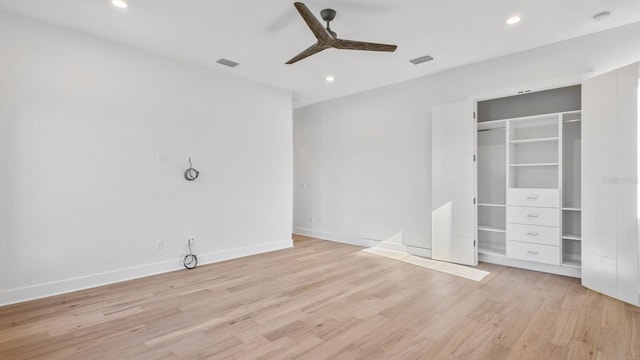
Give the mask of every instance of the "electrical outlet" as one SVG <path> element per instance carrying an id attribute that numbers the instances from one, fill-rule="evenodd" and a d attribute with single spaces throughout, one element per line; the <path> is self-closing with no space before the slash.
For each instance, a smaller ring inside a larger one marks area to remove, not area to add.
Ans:
<path id="1" fill-rule="evenodd" d="M 189 238 L 188 239 L 188 243 L 193 246 L 194 244 L 195 246 L 195 238 L 193 237 Z"/>
<path id="2" fill-rule="evenodd" d="M 163 248 L 163 240 L 158 240 L 157 243 L 157 248 L 158 250 L 162 250 Z"/>

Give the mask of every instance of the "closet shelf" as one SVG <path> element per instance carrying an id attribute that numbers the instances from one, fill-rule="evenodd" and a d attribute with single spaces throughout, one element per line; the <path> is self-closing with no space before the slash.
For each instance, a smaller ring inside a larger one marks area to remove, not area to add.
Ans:
<path id="1" fill-rule="evenodd" d="M 529 163 L 527 164 L 509 164 L 509 166 L 514 167 L 531 167 L 552 166 L 557 166 L 560 164 L 558 163 Z"/>
<path id="2" fill-rule="evenodd" d="M 497 255 L 502 256 L 506 256 L 506 250 L 502 250 L 488 249 L 480 247 L 478 248 L 478 252 L 482 254 Z"/>
<path id="3" fill-rule="evenodd" d="M 581 235 L 579 234 L 563 234 L 562 238 L 564 239 L 571 240 L 581 241 Z"/>
<path id="4" fill-rule="evenodd" d="M 563 207 L 562 210 L 565 211 L 572 211 L 581 212 L 581 208 L 569 207 Z"/>
<path id="5" fill-rule="evenodd" d="M 559 141 L 559 137 L 547 137 L 543 138 L 536 138 L 528 139 L 510 140 L 509 142 L 512 144 L 523 144 L 538 143 L 551 142 L 555 142 Z"/>
<path id="6" fill-rule="evenodd" d="M 573 260 L 563 259 L 562 264 L 563 266 L 574 267 L 580 268 L 581 266 L 581 261 L 577 260 Z"/>
<path id="7" fill-rule="evenodd" d="M 563 112 L 559 112 L 555 113 L 552 113 L 528 116 L 506 119 L 513 123 L 518 122 L 532 122 L 540 124 L 547 122 L 558 122 L 559 116 L 563 114 Z"/>
<path id="8" fill-rule="evenodd" d="M 506 233 L 506 229 L 499 228 L 495 227 L 485 226 L 478 226 L 478 230 L 482 231 L 495 232 L 502 233 Z"/>
<path id="9" fill-rule="evenodd" d="M 502 204 L 486 203 L 478 203 L 478 206 L 487 207 L 506 207 L 506 204 Z"/>
<path id="10" fill-rule="evenodd" d="M 506 127 L 506 120 L 494 120 L 492 121 L 478 122 L 477 125 L 477 130 L 481 130 L 500 129 L 505 129 Z"/>

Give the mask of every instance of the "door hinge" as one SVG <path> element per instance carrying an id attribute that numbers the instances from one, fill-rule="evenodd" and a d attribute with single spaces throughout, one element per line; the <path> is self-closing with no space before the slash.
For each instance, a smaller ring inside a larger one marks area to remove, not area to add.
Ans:
<path id="1" fill-rule="evenodd" d="M 474 206 L 476 203 L 476 199 L 474 196 L 473 201 Z"/>
<path id="2" fill-rule="evenodd" d="M 474 153 L 473 158 L 474 163 L 476 160 L 476 156 Z"/>
<path id="3" fill-rule="evenodd" d="M 475 239 L 473 245 L 475 248 L 476 244 L 476 240 Z"/>
<path id="4" fill-rule="evenodd" d="M 476 112 L 473 112 L 473 118 L 476 119 Z"/>

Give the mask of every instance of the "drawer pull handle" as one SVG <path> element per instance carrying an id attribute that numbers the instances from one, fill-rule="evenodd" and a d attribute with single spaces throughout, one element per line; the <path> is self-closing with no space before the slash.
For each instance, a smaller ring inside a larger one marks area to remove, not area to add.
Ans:
<path id="1" fill-rule="evenodd" d="M 538 251 L 532 251 L 531 250 L 527 251 L 528 254 L 532 254 L 537 255 L 538 253 Z"/>
<path id="2" fill-rule="evenodd" d="M 529 199 L 534 200 L 539 198 L 539 195 L 529 195 L 528 197 L 527 195 L 527 199 Z"/>
<path id="3" fill-rule="evenodd" d="M 537 232 L 528 232 L 527 235 L 530 236 L 538 236 L 539 233 Z"/>
<path id="4" fill-rule="evenodd" d="M 536 218 L 540 215 L 536 213 L 531 213 L 526 215 L 528 216 L 526 217 Z"/>

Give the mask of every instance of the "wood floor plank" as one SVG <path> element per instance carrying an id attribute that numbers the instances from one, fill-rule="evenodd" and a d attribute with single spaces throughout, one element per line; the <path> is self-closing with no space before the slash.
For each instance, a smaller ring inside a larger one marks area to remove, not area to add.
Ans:
<path id="1" fill-rule="evenodd" d="M 640 359 L 640 309 L 584 288 L 577 279 L 483 263 L 478 266 L 491 274 L 477 282 L 362 252 L 358 247 L 295 235 L 294 248 L 199 267 L 190 271 L 178 271 L 0 308 L 0 359 L 405 359 Z"/>

